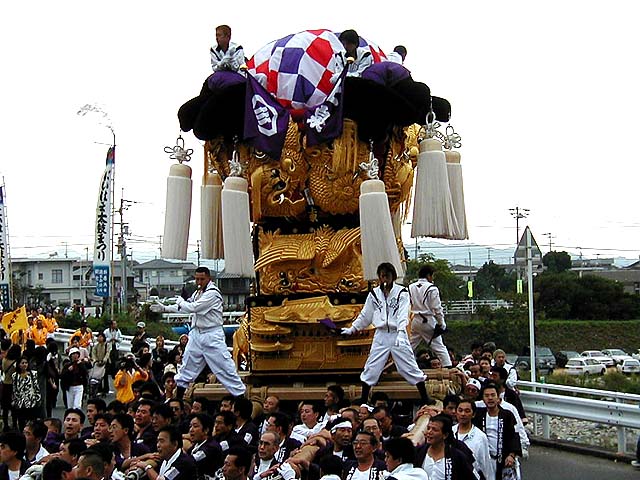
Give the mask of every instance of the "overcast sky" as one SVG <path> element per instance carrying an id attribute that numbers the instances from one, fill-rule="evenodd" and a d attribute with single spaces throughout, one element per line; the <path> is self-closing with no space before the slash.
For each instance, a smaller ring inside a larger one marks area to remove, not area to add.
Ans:
<path id="1" fill-rule="evenodd" d="M 530 216 L 520 224 L 529 224 L 540 245 L 549 245 L 543 233 L 552 232 L 554 245 L 573 251 L 581 246 L 585 256 L 603 255 L 636 258 L 640 255 L 640 215 L 638 211 L 638 113 L 640 105 L 638 62 L 639 35 L 637 2 L 529 2 L 407 2 L 374 5 L 370 2 L 240 2 L 155 1 L 51 2 L 37 1 L 4 4 L 0 40 L 3 56 L 0 126 L 3 142 L 0 170 L 5 179 L 12 256 L 42 256 L 68 248 L 70 256 L 92 256 L 95 204 L 107 148 L 112 136 L 96 114 L 80 117 L 75 113 L 86 103 L 100 104 L 109 115 L 116 134 L 116 194 L 137 202 L 125 214 L 134 235 L 128 242 L 136 258 L 151 258 L 163 229 L 166 178 L 171 162 L 162 148 L 174 145 L 179 129 L 176 113 L 180 105 L 197 94 L 210 69 L 208 50 L 215 37 L 215 25 L 226 23 L 233 27 L 233 40 L 243 44 L 247 57 L 269 41 L 304 29 L 329 28 L 337 31 L 351 27 L 389 52 L 399 42 L 409 48 L 406 64 L 415 79 L 429 84 L 433 94 L 449 99 L 452 105 L 452 124 L 462 137 L 462 156 L 470 242 L 501 247 L 516 243 L 515 223 L 508 209 L 518 206 L 530 209 Z M 199 239 L 199 188 L 202 171 L 202 144 L 189 132 L 184 137 L 188 147 L 194 148 L 194 194 L 190 243 Z"/>

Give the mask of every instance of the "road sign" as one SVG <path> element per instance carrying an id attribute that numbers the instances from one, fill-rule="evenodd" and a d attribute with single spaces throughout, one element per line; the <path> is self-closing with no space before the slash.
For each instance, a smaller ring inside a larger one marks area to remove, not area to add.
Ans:
<path id="1" fill-rule="evenodd" d="M 531 232 L 527 225 L 520 239 L 514 254 L 515 264 L 524 266 L 527 262 L 527 234 Z M 542 253 L 532 234 L 531 235 L 531 254 L 533 265 L 542 265 Z"/>

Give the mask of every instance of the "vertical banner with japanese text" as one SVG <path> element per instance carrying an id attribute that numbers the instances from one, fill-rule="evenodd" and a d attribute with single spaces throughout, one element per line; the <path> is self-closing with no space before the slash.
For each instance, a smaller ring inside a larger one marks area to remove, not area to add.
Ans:
<path id="1" fill-rule="evenodd" d="M 4 311 L 8 311 L 11 306 L 10 292 L 11 288 L 10 284 L 11 280 L 10 267 L 9 248 L 7 231 L 6 212 L 4 197 L 4 186 L 0 186 L 0 302 L 2 305 Z"/>
<path id="2" fill-rule="evenodd" d="M 95 280 L 96 284 L 95 295 L 101 297 L 110 297 L 111 241 L 111 222 L 112 194 L 115 165 L 115 146 L 111 146 L 107 154 L 106 165 L 100 184 L 99 195 L 96 210 L 95 241 L 93 267 Z"/>

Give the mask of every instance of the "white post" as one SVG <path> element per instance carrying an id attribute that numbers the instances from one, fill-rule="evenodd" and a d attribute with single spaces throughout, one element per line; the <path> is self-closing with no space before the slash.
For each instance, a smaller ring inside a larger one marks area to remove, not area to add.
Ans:
<path id="1" fill-rule="evenodd" d="M 527 269 L 528 289 L 528 302 L 529 324 L 530 350 L 531 381 L 535 383 L 536 381 L 536 370 L 535 339 L 534 311 L 533 302 L 533 276 L 532 253 L 532 240 L 530 231 L 527 227 L 526 246 Z"/>

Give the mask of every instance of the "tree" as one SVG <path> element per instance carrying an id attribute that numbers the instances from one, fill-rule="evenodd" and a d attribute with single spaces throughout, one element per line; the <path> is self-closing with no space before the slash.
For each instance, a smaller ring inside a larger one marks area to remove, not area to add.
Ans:
<path id="1" fill-rule="evenodd" d="M 506 284 L 507 277 L 505 269 L 491 261 L 487 262 L 478 271 L 476 275 L 474 289 L 475 297 L 483 299 L 496 299 L 498 292 L 505 291 L 504 288 L 510 288 Z"/>
<path id="2" fill-rule="evenodd" d="M 420 268 L 426 265 L 430 265 L 434 270 L 434 283 L 437 285 L 440 292 L 440 296 L 443 302 L 459 300 L 463 300 L 466 295 L 466 289 L 463 281 L 451 271 L 451 267 L 448 261 L 444 259 L 436 259 L 431 253 L 420 255 L 419 260 L 407 260 L 406 269 L 404 280 L 405 284 L 409 284 L 418 278 L 418 273 Z"/>
<path id="3" fill-rule="evenodd" d="M 547 267 L 547 271 L 551 273 L 560 273 L 571 269 L 572 264 L 570 255 L 566 251 L 559 252 L 555 251 L 551 251 L 544 255 L 542 260 L 545 267 Z"/>
<path id="4" fill-rule="evenodd" d="M 640 297 L 625 293 L 623 285 L 615 281 L 593 275 L 586 275 L 579 277 L 573 272 L 566 271 L 559 273 L 546 272 L 536 277 L 535 283 L 536 301 L 536 310 L 547 318 L 562 319 L 597 320 L 617 320 L 638 318 L 640 314 Z"/>

